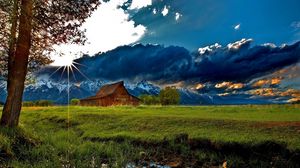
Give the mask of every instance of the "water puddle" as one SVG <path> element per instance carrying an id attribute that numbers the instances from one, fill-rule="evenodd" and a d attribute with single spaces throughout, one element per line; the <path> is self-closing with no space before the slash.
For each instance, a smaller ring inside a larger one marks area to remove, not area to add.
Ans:
<path id="1" fill-rule="evenodd" d="M 155 163 L 151 163 L 148 165 L 142 166 L 142 168 L 150 168 L 148 167 L 153 168 L 172 168 L 170 166 L 162 165 Z M 141 166 L 138 166 L 133 163 L 130 163 L 126 165 L 126 168 L 136 168 Z"/>

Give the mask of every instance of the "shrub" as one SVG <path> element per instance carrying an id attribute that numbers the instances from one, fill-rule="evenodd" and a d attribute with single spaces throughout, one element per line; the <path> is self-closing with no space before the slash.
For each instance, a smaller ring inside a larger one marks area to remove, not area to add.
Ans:
<path id="1" fill-rule="evenodd" d="M 30 107 L 35 106 L 35 103 L 32 101 L 24 101 L 22 104 L 22 106 L 26 107 Z"/>
<path id="2" fill-rule="evenodd" d="M 52 106 L 53 104 L 53 102 L 49 100 L 37 100 L 39 101 L 35 101 L 35 106 Z"/>
<path id="3" fill-rule="evenodd" d="M 141 98 L 142 104 L 149 105 L 156 105 L 160 104 L 160 100 L 158 96 L 152 95 L 143 95 L 139 96 L 140 100 Z"/>
<path id="4" fill-rule="evenodd" d="M 166 87 L 165 89 L 161 90 L 160 94 L 159 95 L 160 101 L 162 105 L 174 105 L 179 104 L 180 99 L 180 95 L 178 91 L 175 87 Z"/>
<path id="5" fill-rule="evenodd" d="M 78 99 L 71 99 L 71 105 L 80 105 L 80 100 Z"/>

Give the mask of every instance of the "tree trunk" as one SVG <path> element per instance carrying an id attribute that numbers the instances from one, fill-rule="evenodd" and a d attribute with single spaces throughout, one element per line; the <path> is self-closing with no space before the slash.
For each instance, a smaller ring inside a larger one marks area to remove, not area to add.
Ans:
<path id="1" fill-rule="evenodd" d="M 9 43 L 8 57 L 11 58 L 13 58 L 8 60 L 8 69 L 11 69 L 12 67 L 12 63 L 14 59 L 15 55 L 16 39 L 17 28 L 18 20 L 18 8 L 19 8 L 18 4 L 19 4 L 18 0 L 13 0 L 13 10 L 11 14 L 11 25 Z"/>
<path id="2" fill-rule="evenodd" d="M 10 34 L 9 41 L 8 58 L 8 71 L 12 71 L 11 70 L 13 66 L 13 62 L 15 57 L 16 43 L 16 37 L 17 29 L 18 19 L 19 11 L 18 13 L 19 5 L 19 0 L 13 0 L 13 9 L 11 13 L 11 23 Z M 7 80 L 7 89 L 10 84 L 9 80 Z M 8 79 L 11 79 L 11 73 L 8 74 Z"/>
<path id="3" fill-rule="evenodd" d="M 3 109 L 1 121 L 1 126 L 13 127 L 18 126 L 20 113 L 22 105 L 22 101 L 24 86 L 25 79 L 27 72 L 28 60 L 31 44 L 32 19 L 32 13 L 33 15 L 32 6 L 32 0 L 22 0 L 21 5 L 21 14 L 19 19 L 19 23 L 18 38 L 16 44 L 16 49 L 13 56 L 9 56 L 8 84 L 7 88 L 8 92 L 6 102 Z"/>

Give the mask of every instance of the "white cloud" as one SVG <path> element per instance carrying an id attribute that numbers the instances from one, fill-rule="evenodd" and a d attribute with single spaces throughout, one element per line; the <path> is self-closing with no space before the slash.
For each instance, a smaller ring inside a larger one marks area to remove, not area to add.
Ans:
<path id="1" fill-rule="evenodd" d="M 162 13 L 163 16 L 166 16 L 169 12 L 169 10 L 167 6 L 164 6 L 164 7 L 161 13 Z"/>
<path id="2" fill-rule="evenodd" d="M 295 21 L 293 22 L 292 22 L 290 26 L 295 30 L 293 30 L 294 32 L 294 38 L 293 36 L 294 40 L 295 41 L 299 41 L 300 35 L 300 21 Z"/>
<path id="3" fill-rule="evenodd" d="M 56 61 L 52 65 L 62 65 L 69 60 L 73 58 L 74 59 L 76 54 L 81 52 L 86 53 L 91 55 L 95 54 L 99 52 L 103 52 L 114 49 L 119 46 L 126 45 L 136 42 L 146 33 L 147 29 L 144 25 L 139 25 L 135 26 L 134 21 L 130 20 L 129 15 L 121 8 L 118 7 L 128 0 L 112 0 L 108 2 L 103 2 L 95 12 L 86 21 L 81 28 L 86 29 L 86 36 L 88 40 L 87 44 L 83 46 L 73 45 L 66 45 L 56 46 L 56 49 L 62 52 L 66 56 L 60 57 L 53 54 L 52 58 Z"/>
<path id="4" fill-rule="evenodd" d="M 131 6 L 128 8 L 132 10 L 133 9 L 140 9 L 147 6 L 152 5 L 152 0 L 133 0 Z"/>
<path id="5" fill-rule="evenodd" d="M 153 9 L 153 13 L 154 15 L 157 14 L 157 10 L 155 9 Z"/>
<path id="6" fill-rule="evenodd" d="M 241 25 L 242 24 L 238 24 L 234 26 L 234 28 L 235 30 L 239 30 Z"/>
<path id="7" fill-rule="evenodd" d="M 300 21 L 296 21 L 292 23 L 291 26 L 292 27 L 296 29 L 299 29 L 300 27 Z"/>
<path id="8" fill-rule="evenodd" d="M 209 53 L 217 49 L 222 47 L 220 44 L 216 43 L 213 45 L 208 46 L 201 48 L 199 48 L 198 51 L 200 54 L 201 55 L 206 54 L 204 53 Z"/>
<path id="9" fill-rule="evenodd" d="M 261 46 L 264 46 L 272 48 L 276 48 L 277 46 L 273 43 L 265 43 Z"/>
<path id="10" fill-rule="evenodd" d="M 239 41 L 237 41 L 233 43 L 229 43 L 227 46 L 229 50 L 236 50 L 240 49 L 240 47 L 247 43 L 251 42 L 254 40 L 252 39 L 246 39 L 244 38 Z"/>
<path id="11" fill-rule="evenodd" d="M 177 12 L 175 14 L 175 20 L 178 21 L 182 16 L 183 15 Z"/>
<path id="12" fill-rule="evenodd" d="M 143 36 L 146 31 L 146 27 L 139 25 L 135 26 L 133 21 L 129 19 L 129 14 L 122 9 L 118 7 L 119 3 L 127 0 L 112 0 L 102 4 L 96 12 L 92 14 L 91 18 L 87 19 L 87 20 L 83 27 L 87 29 L 86 35 L 88 39 L 92 46 L 90 48 L 90 52 L 95 53 L 101 51 L 105 51 L 113 49 L 118 46 L 123 45 L 129 44 L 137 41 Z"/>

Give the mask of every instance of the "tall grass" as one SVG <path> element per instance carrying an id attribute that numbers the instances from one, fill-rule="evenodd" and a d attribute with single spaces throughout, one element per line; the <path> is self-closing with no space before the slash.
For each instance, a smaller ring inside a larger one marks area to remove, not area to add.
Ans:
<path id="1" fill-rule="evenodd" d="M 159 162 L 164 164 L 179 163 L 186 166 L 193 166 L 188 163 L 210 167 L 214 165 L 219 166 L 223 164 L 224 160 L 228 160 L 228 166 L 243 167 L 248 166 L 253 167 L 269 165 L 271 159 L 260 159 L 255 157 L 250 161 L 237 154 L 226 154 L 218 149 L 240 146 L 246 151 L 255 146 L 269 142 L 282 145 L 282 151 L 288 150 L 293 151 L 300 150 L 300 126 L 300 116 L 299 105 L 268 105 L 264 106 L 246 105 L 244 106 L 143 106 L 133 107 L 129 106 L 101 107 L 92 107 L 70 106 L 70 120 L 67 115 L 66 107 L 61 106 L 43 107 L 24 107 L 21 114 L 21 127 L 16 129 L 0 128 L 0 165 L 16 167 L 99 167 L 103 164 L 112 167 L 123 167 L 130 163 L 142 165 L 151 162 Z M 282 160 L 276 164 L 286 163 L 284 156 Z M 274 163 L 273 156 L 269 156 Z M 188 143 L 185 137 L 189 137 Z"/>

